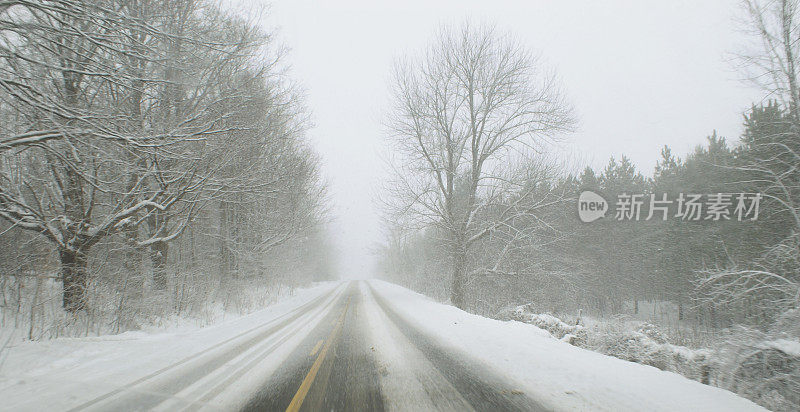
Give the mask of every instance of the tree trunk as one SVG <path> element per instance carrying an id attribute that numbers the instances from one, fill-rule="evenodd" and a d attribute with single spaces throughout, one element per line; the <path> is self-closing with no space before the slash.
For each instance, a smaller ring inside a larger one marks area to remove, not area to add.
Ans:
<path id="1" fill-rule="evenodd" d="M 85 251 L 78 251 L 66 249 L 59 250 L 61 266 L 61 274 L 63 285 L 63 306 L 65 310 L 73 313 L 86 308 L 86 298 L 85 294 L 87 285 L 87 257 Z"/>
<path id="2" fill-rule="evenodd" d="M 167 276 L 166 269 L 169 247 L 168 241 L 156 241 L 150 245 L 150 255 L 153 271 L 153 280 L 155 289 L 160 290 L 166 289 L 167 285 Z M 167 231 L 167 226 L 169 218 L 164 212 L 156 209 L 148 218 L 148 224 L 153 238 L 163 238 Z"/>
<path id="3" fill-rule="evenodd" d="M 168 251 L 169 247 L 167 242 L 156 242 L 151 245 L 151 257 L 153 268 L 153 280 L 155 289 L 159 290 L 163 290 L 167 288 L 167 277 L 166 268 Z"/>
<path id="4" fill-rule="evenodd" d="M 127 289 L 131 298 L 135 299 L 141 296 L 143 291 L 144 275 L 142 272 L 140 250 L 137 245 L 138 235 L 136 227 L 129 227 L 124 230 L 123 234 L 127 247 L 125 251 L 123 264 L 124 274 L 126 278 Z"/>
<path id="5" fill-rule="evenodd" d="M 597 303 L 597 307 L 601 315 L 601 317 L 605 316 L 607 307 L 607 301 L 605 296 L 601 293 L 596 298 Z"/>
<path id="6" fill-rule="evenodd" d="M 467 254 L 463 247 L 456 247 L 453 253 L 453 268 L 451 292 L 451 303 L 460 309 L 466 310 L 466 262 Z"/>
<path id="7" fill-rule="evenodd" d="M 711 326 L 713 329 L 717 329 L 718 325 L 717 321 L 715 305 L 711 304 L 709 309 Z"/>
<path id="8" fill-rule="evenodd" d="M 220 216 L 219 237 L 220 241 L 219 262 L 221 275 L 226 276 L 232 271 L 233 263 L 233 259 L 231 247 L 231 239 L 230 235 L 231 231 L 230 226 L 230 221 L 231 213 L 229 203 L 222 201 L 220 204 Z"/>

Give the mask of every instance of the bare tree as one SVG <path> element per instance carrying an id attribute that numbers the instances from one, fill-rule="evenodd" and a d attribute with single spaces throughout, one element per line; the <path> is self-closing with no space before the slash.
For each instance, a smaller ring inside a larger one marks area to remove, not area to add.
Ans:
<path id="1" fill-rule="evenodd" d="M 539 151 L 547 139 L 570 129 L 573 124 L 570 107 L 564 101 L 553 75 L 543 71 L 536 58 L 512 38 L 498 34 L 492 27 L 476 27 L 466 24 L 458 30 L 443 27 L 436 41 L 419 60 L 410 59 L 397 63 L 394 74 L 394 107 L 388 122 L 396 149 L 395 176 L 388 203 L 395 217 L 406 224 L 439 226 L 446 233 L 452 266 L 451 302 L 462 309 L 466 307 L 466 288 L 471 249 L 478 241 L 514 219 L 521 213 L 532 213 L 534 206 L 520 207 L 531 200 L 522 180 L 516 178 L 514 164 Z"/>
<path id="2" fill-rule="evenodd" d="M 740 169 L 748 173 L 753 183 L 765 188 L 765 196 L 775 201 L 792 223 L 795 231 L 800 231 L 800 152 L 800 85 L 797 80 L 800 69 L 800 5 L 797 0 L 762 1 L 746 0 L 743 5 L 748 15 L 753 37 L 758 40 L 758 47 L 740 58 L 751 80 L 763 89 L 768 98 L 777 99 L 788 112 L 779 119 L 773 119 L 771 130 L 759 138 L 746 141 L 749 159 Z"/>
<path id="3" fill-rule="evenodd" d="M 788 236 L 767 248 L 763 256 L 745 264 L 733 263 L 727 268 L 715 268 L 700 271 L 697 285 L 703 294 L 702 299 L 727 305 L 738 305 L 749 311 L 767 314 L 767 318 L 800 305 L 798 286 L 797 263 L 800 259 L 800 145 L 800 85 L 797 80 L 800 67 L 800 3 L 796 0 L 779 0 L 775 1 L 745 0 L 743 4 L 752 38 L 756 40 L 756 46 L 742 54 L 740 58 L 749 80 L 762 88 L 767 98 L 779 102 L 756 108 L 745 118 L 747 129 L 737 155 L 737 163 L 727 167 L 737 179 L 736 183 L 762 193 L 761 216 L 779 223 L 772 228 L 775 233 L 788 232 Z"/>
<path id="4" fill-rule="evenodd" d="M 781 313 L 786 310 L 800 307 L 800 277 L 797 272 L 800 268 L 800 254 L 797 248 L 798 240 L 795 235 L 772 247 L 762 258 L 745 268 L 733 267 L 702 271 L 696 287 L 703 293 L 701 300 L 710 303 L 746 307 L 752 312 L 767 314 Z"/>
<path id="5" fill-rule="evenodd" d="M 145 221 L 149 230 L 145 239 L 132 240 L 135 246 L 153 248 L 157 285 L 164 285 L 163 273 L 158 271 L 166 257 L 166 243 L 181 235 L 202 203 L 205 188 L 228 157 L 212 150 L 208 140 L 245 127 L 242 123 L 231 120 L 247 104 L 249 91 L 223 86 L 242 69 L 234 63 L 248 60 L 258 48 L 260 39 L 246 26 L 225 25 L 227 20 L 209 8 L 196 7 L 195 1 L 175 0 L 151 1 L 119 0 L 76 2 L 49 1 L 15 4 L 0 15 L 0 96 L 5 122 L 0 139 L 0 149 L 4 162 L 0 171 L 0 216 L 17 226 L 43 234 L 60 252 L 65 308 L 73 312 L 85 307 L 88 251 L 98 242 L 113 233 L 126 232 L 131 239 Z M 177 17 L 147 11 L 181 9 Z"/>

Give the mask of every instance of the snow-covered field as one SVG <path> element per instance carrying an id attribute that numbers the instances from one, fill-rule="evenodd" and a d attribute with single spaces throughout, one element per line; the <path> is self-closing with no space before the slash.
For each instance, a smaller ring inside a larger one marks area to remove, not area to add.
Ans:
<path id="1" fill-rule="evenodd" d="M 335 282 L 323 282 L 309 288 L 296 290 L 294 295 L 264 309 L 240 317 L 230 318 L 215 325 L 203 328 L 183 325 L 162 330 L 128 332 L 116 335 L 82 338 L 61 338 L 49 341 L 35 342 L 23 342 L 4 349 L 0 357 L 0 410 L 37 410 L 66 409 L 87 400 L 104 394 L 192 355 L 206 350 L 273 320 L 330 291 L 341 283 Z"/>
<path id="2" fill-rule="evenodd" d="M 439 338 L 441 343 L 484 362 L 486 366 L 514 380 L 525 393 L 555 410 L 664 411 L 734 411 L 765 410 L 758 405 L 731 392 L 699 383 L 674 373 L 662 371 L 656 368 L 625 361 L 573 346 L 553 338 L 550 334 L 534 326 L 514 321 L 503 322 L 470 314 L 451 306 L 438 303 L 426 297 L 396 285 L 380 281 L 369 281 L 376 293 L 392 306 L 399 315 L 428 334 Z"/>

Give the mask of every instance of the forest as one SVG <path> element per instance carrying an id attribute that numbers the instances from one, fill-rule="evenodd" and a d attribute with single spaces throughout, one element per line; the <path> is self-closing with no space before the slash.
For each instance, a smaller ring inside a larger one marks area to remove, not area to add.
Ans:
<path id="1" fill-rule="evenodd" d="M 57 1 L 0 4 L 0 219 L 0 324 L 23 330 L 30 339 L 117 332 L 147 325 L 174 314 L 210 320 L 221 310 L 247 310 L 264 305 L 295 286 L 332 277 L 326 222 L 325 188 L 320 174 L 318 157 L 306 140 L 309 118 L 302 93 L 285 70 L 284 51 L 269 32 L 208 2 L 179 0 L 116 0 L 87 2 Z"/>

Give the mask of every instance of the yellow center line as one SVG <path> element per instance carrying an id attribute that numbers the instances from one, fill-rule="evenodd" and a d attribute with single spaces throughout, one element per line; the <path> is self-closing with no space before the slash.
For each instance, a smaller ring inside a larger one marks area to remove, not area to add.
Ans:
<path id="1" fill-rule="evenodd" d="M 313 357 L 318 351 L 321 347 L 324 341 L 320 339 L 309 354 L 309 356 Z"/>
<path id="2" fill-rule="evenodd" d="M 318 356 L 300 386 L 286 410 L 288 412 L 295 412 L 299 410 L 324 360 L 326 355 L 333 343 L 335 337 L 342 327 L 350 302 L 350 297 L 348 299 L 343 312 L 338 319 L 335 325 Z"/>

